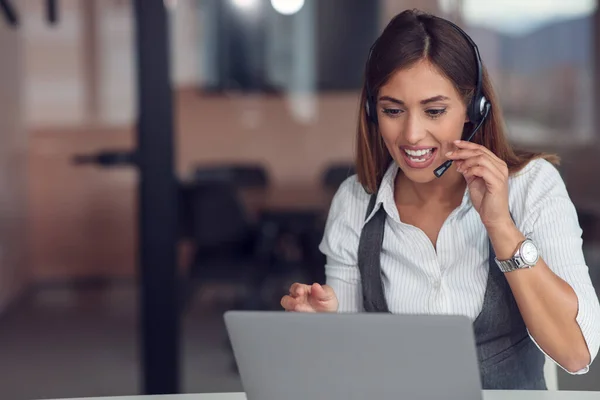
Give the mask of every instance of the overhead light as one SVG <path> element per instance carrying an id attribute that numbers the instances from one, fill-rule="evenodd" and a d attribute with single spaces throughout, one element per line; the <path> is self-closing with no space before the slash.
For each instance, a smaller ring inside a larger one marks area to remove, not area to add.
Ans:
<path id="1" fill-rule="evenodd" d="M 245 10 L 249 10 L 255 8 L 257 4 L 257 0 L 231 0 L 234 5 L 239 8 Z"/>
<path id="2" fill-rule="evenodd" d="M 279 13 L 285 15 L 291 15 L 296 13 L 301 10 L 304 5 L 305 1 L 303 0 L 271 0 L 271 4 L 274 9 Z"/>

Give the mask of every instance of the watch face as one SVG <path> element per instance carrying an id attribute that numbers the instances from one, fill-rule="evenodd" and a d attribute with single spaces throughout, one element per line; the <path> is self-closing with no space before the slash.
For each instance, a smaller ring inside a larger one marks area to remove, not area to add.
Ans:
<path id="1" fill-rule="evenodd" d="M 521 249 L 521 255 L 524 261 L 530 265 L 536 263 L 538 258 L 538 252 L 537 247 L 530 241 L 526 241 L 523 245 Z"/>

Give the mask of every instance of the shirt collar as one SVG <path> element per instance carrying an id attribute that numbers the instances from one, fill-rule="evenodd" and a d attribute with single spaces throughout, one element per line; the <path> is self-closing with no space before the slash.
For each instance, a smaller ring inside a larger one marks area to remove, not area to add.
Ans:
<path id="1" fill-rule="evenodd" d="M 393 160 L 388 167 L 379 186 L 374 207 L 372 211 L 367 218 L 365 222 L 371 219 L 374 214 L 383 206 L 387 214 L 392 218 L 399 220 L 399 217 L 395 203 L 394 196 L 394 183 L 399 169 L 396 163 Z"/>
<path id="2" fill-rule="evenodd" d="M 399 170 L 399 168 L 395 161 L 392 161 L 388 167 L 383 177 L 378 190 L 374 208 L 365 221 L 366 222 L 371 219 L 377 210 L 381 207 L 383 207 L 388 215 L 390 217 L 398 222 L 400 222 L 398 211 L 395 203 L 394 192 L 395 180 Z M 466 187 L 461 204 L 458 208 L 463 208 L 471 206 L 471 202 L 468 187 Z"/>

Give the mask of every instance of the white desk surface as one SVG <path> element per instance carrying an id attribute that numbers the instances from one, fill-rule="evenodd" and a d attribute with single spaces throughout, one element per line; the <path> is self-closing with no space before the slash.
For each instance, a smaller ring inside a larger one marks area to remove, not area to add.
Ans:
<path id="1" fill-rule="evenodd" d="M 566 391 L 484 391 L 483 400 L 600 400 L 600 392 Z M 218 393 L 216 394 L 195 394 L 173 395 L 151 396 L 136 396 L 114 397 L 92 398 L 68 399 L 71 400 L 145 400 L 246 400 L 244 393 Z"/>

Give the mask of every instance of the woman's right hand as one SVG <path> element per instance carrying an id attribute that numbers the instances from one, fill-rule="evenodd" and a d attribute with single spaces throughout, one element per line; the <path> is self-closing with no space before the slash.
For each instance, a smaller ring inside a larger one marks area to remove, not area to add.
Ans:
<path id="1" fill-rule="evenodd" d="M 286 311 L 303 312 L 336 312 L 338 309 L 338 300 L 333 289 L 329 286 L 316 283 L 309 285 L 298 283 L 294 283 L 290 288 L 290 294 L 283 297 L 281 301 L 281 305 Z"/>

